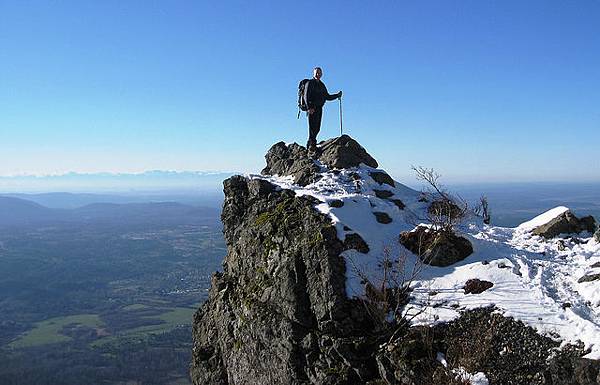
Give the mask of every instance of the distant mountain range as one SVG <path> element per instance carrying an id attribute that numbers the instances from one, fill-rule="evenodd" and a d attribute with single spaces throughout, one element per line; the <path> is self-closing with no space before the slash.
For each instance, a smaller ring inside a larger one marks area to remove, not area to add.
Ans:
<path id="1" fill-rule="evenodd" d="M 234 174 L 233 172 L 178 171 L 168 171 L 154 170 L 141 173 L 69 173 L 58 175 L 28 175 L 0 176 L 0 193 L 27 192 L 68 191 L 74 192 L 143 191 L 172 190 L 211 190 L 220 189 L 223 180 Z"/>
<path id="2" fill-rule="evenodd" d="M 207 207 L 220 208 L 223 200 L 223 195 L 220 189 L 216 190 L 194 191 L 184 191 L 180 192 L 176 191 L 161 191 L 134 193 L 123 193 L 105 194 L 83 193 L 54 192 L 50 193 L 16 193 L 0 194 L 0 197 L 6 197 L 17 198 L 37 203 L 48 208 L 65 209 L 73 209 L 96 203 L 128 204 L 135 203 L 175 202 L 193 206 L 203 206 Z"/>
<path id="3" fill-rule="evenodd" d="M 198 207 L 175 202 L 152 202 L 119 204 L 115 203 L 94 203 L 75 208 L 50 208 L 29 200 L 7 196 L 0 196 L 0 227 L 11 226 L 50 225 L 61 223 L 103 223 L 121 225 L 144 224 L 164 225 L 175 224 L 197 224 L 201 223 L 212 224 L 218 223 L 220 210 L 215 207 Z"/>

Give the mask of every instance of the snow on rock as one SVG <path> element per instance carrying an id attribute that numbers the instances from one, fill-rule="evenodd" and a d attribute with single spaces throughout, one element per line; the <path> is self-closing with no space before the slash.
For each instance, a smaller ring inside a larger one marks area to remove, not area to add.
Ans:
<path id="1" fill-rule="evenodd" d="M 316 209 L 330 217 L 335 225 L 340 240 L 344 241 L 347 233 L 357 233 L 370 246 L 367 255 L 356 250 L 348 250 L 343 253 L 347 263 L 347 281 L 346 290 L 349 297 L 362 295 L 364 291 L 362 280 L 358 273 L 365 274 L 374 283 L 380 279 L 381 273 L 378 265 L 384 253 L 398 254 L 401 250 L 405 250 L 398 242 L 398 235 L 403 231 L 412 230 L 421 218 L 425 218 L 426 203 L 417 201 L 421 193 L 399 183 L 395 183 L 395 187 L 386 184 L 381 185 L 369 175 L 380 170 L 364 165 L 354 168 L 331 171 L 321 164 L 322 170 L 321 177 L 317 182 L 303 187 L 293 183 L 292 177 L 268 177 L 256 175 L 248 175 L 249 178 L 264 178 L 281 188 L 293 190 L 297 196 L 310 195 L 323 203 L 316 205 Z M 386 224 L 377 222 L 376 212 L 386 213 L 392 221 Z M 394 194 L 388 198 L 378 198 L 375 191 L 387 190 Z M 405 206 L 402 210 L 391 199 L 397 199 L 403 202 Z M 342 207 L 334 207 L 330 204 L 334 201 L 343 201 Z M 410 255 L 411 265 L 415 264 L 418 257 L 406 252 Z"/>
<path id="2" fill-rule="evenodd" d="M 465 370 L 463 368 L 459 368 L 452 371 L 456 374 L 456 380 L 467 381 L 472 385 L 489 385 L 489 382 L 487 378 L 484 373 L 480 372 L 473 374 L 469 373 Z"/>
<path id="3" fill-rule="evenodd" d="M 247 177 L 266 179 L 280 188 L 293 190 L 298 197 L 308 195 L 319 199 L 316 209 L 330 217 L 336 228 L 339 239 L 344 241 L 346 234 L 358 234 L 368 245 L 368 253 L 350 249 L 342 254 L 346 260 L 346 292 L 349 297 L 364 295 L 363 277 L 374 283 L 381 283 L 382 274 L 380 262 L 385 254 L 403 261 L 406 276 L 417 270 L 418 274 L 412 284 L 412 298 L 404 313 L 415 324 L 431 324 L 449 321 L 459 317 L 462 311 L 493 305 L 497 312 L 522 321 L 545 335 L 567 343 L 582 341 L 589 352 L 587 358 L 600 359 L 600 281 L 577 282 L 583 275 L 600 274 L 600 244 L 590 237 L 578 240 L 546 240 L 529 232 L 533 229 L 545 224 L 568 210 L 565 206 L 556 207 L 514 228 L 506 228 L 484 225 L 480 219 L 474 216 L 458 227 L 457 232 L 472 243 L 474 252 L 465 259 L 446 268 L 423 265 L 418 257 L 399 244 L 398 237 L 401 232 L 413 230 L 418 224 L 425 223 L 428 202 L 420 202 L 421 193 L 397 182 L 393 186 L 377 182 L 371 175 L 383 171 L 362 164 L 358 167 L 330 170 L 322 163 L 315 161 L 321 170 L 317 181 L 305 186 L 295 184 L 292 177 L 252 175 Z M 490 281 L 494 286 L 478 294 L 465 294 L 464 285 L 470 278 Z M 391 223 L 379 223 L 373 212 L 383 212 L 391 218 Z M 477 374 L 469 378 L 472 384 L 487 384 L 485 376 Z M 403 206 L 394 203 L 393 199 L 402 201 Z"/>
<path id="4" fill-rule="evenodd" d="M 546 224 L 560 215 L 569 210 L 566 206 L 560 206 L 555 208 L 554 208 L 543 213 L 530 220 L 519 225 L 517 229 L 521 231 L 530 231 L 538 227 Z"/>

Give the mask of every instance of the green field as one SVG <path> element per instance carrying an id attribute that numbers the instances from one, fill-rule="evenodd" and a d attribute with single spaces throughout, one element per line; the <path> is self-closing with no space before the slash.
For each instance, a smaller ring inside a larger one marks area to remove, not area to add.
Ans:
<path id="1" fill-rule="evenodd" d="M 120 339 L 135 338 L 142 338 L 150 334 L 157 334 L 166 332 L 175 328 L 180 325 L 190 325 L 193 320 L 193 316 L 197 309 L 197 307 L 192 308 L 184 307 L 175 307 L 177 308 L 168 309 L 162 314 L 150 316 L 143 316 L 146 318 L 155 319 L 159 319 L 163 321 L 163 323 L 155 325 L 142 326 L 129 329 L 118 334 L 118 335 L 105 337 L 93 342 L 90 346 L 101 346 L 108 343 L 112 343 Z"/>
<path id="2" fill-rule="evenodd" d="M 137 310 L 141 310 L 149 308 L 149 306 L 144 304 L 139 304 L 139 303 L 137 304 L 133 304 L 123 307 L 123 310 L 132 311 Z"/>
<path id="3" fill-rule="evenodd" d="M 88 314 L 83 314 L 61 317 L 57 317 L 36 323 L 34 328 L 28 331 L 8 345 L 12 348 L 23 348 L 69 341 L 73 338 L 59 333 L 64 327 L 73 324 L 97 328 L 102 328 L 104 324 L 98 315 Z M 105 343 L 112 342 L 121 337 L 136 337 L 138 338 L 151 333 L 160 333 L 168 331 L 180 325 L 188 325 L 192 323 L 193 315 L 197 308 L 178 307 L 166 310 L 163 314 L 152 316 L 147 316 L 147 318 L 160 319 L 163 323 L 156 325 L 143 326 L 130 329 L 123 332 L 116 336 L 105 337 L 95 341 L 92 345 L 101 345 Z M 125 310 L 142 310 L 148 307 L 145 305 L 137 304 L 126 306 Z"/>
<path id="4" fill-rule="evenodd" d="M 148 316 L 147 318 L 159 319 L 165 322 L 164 323 L 156 325 L 143 326 L 130 329 L 124 332 L 122 336 L 135 337 L 150 333 L 159 333 L 170 330 L 180 325 L 188 325 L 192 323 L 193 314 L 195 313 L 196 309 L 181 307 L 177 307 L 169 310 L 159 315 L 153 316 Z"/>
<path id="5" fill-rule="evenodd" d="M 63 327 L 73 324 L 81 325 L 91 327 L 102 327 L 103 323 L 97 315 L 91 314 L 76 315 L 52 318 L 47 320 L 36 323 L 36 326 L 8 345 L 12 348 L 23 348 L 61 342 L 70 341 L 71 337 L 59 333 Z"/>

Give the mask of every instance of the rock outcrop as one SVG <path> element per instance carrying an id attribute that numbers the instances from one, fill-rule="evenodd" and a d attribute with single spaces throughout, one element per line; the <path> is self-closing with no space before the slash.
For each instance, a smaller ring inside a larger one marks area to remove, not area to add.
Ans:
<path id="1" fill-rule="evenodd" d="M 379 163 L 356 141 L 346 134 L 341 136 L 319 143 L 319 154 L 318 159 L 327 166 L 332 169 L 338 169 L 356 167 L 362 163 L 373 168 L 377 168 Z"/>
<path id="2" fill-rule="evenodd" d="M 389 231 L 398 248 L 398 229 L 411 229 L 401 219 L 410 217 L 417 208 L 425 214 L 429 203 L 420 201 L 418 193 L 393 181 L 386 173 L 373 169 L 378 164 L 358 143 L 347 135 L 320 143 L 316 161 L 309 158 L 305 148 L 296 144 L 276 143 L 267 154 L 263 175 L 291 176 L 296 186 L 314 185 L 327 191 L 338 188 L 359 192 L 349 198 L 343 195 L 322 200 L 287 188 L 289 181 L 276 185 L 278 178 L 234 176 L 224 181 L 223 228 L 227 249 L 222 272 L 213 274 L 208 299 L 194 316 L 191 378 L 194 385 L 314 384 L 319 385 L 377 385 L 386 384 L 423 385 L 456 383 L 454 368 L 485 372 L 492 384 L 556 384 L 589 385 L 596 383 L 599 370 L 598 362 L 580 359 L 583 349 L 557 350 L 559 343 L 540 335 L 522 323 L 501 316 L 490 309 L 464 311 L 462 315 L 450 323 L 413 327 L 397 316 L 390 318 L 396 304 L 406 303 L 389 297 L 401 287 L 379 289 L 364 279 L 365 295 L 349 295 L 349 274 L 353 268 L 345 255 L 352 252 L 359 264 L 367 260 L 379 245 L 366 236 Z M 461 236 L 430 237 L 425 229 L 417 228 L 402 243 L 410 250 L 417 252 L 414 233 L 430 240 L 420 258 L 436 266 L 447 266 L 474 252 L 470 242 Z M 363 210 L 347 217 L 355 222 L 335 223 L 327 213 L 333 210 L 352 210 L 356 208 Z M 491 284 L 481 280 L 472 293 L 481 292 Z M 333 186 L 334 181 L 342 181 L 344 186 Z M 405 290 L 401 301 L 410 300 Z M 440 356 L 446 357 L 447 364 L 441 363 Z M 369 286 L 376 295 L 368 296 Z"/>
<path id="3" fill-rule="evenodd" d="M 314 160 L 319 161 L 330 169 L 339 169 L 355 167 L 364 164 L 370 167 L 377 168 L 378 164 L 376 160 L 366 152 L 366 150 L 357 142 L 347 135 L 346 135 L 319 143 L 319 145 L 316 159 L 309 158 L 307 149 L 295 143 L 288 146 L 283 142 L 277 143 L 270 148 L 265 156 L 267 165 L 262 171 L 263 175 L 293 176 L 295 184 L 305 186 L 319 179 L 320 168 Z"/>
<path id="4" fill-rule="evenodd" d="M 321 170 L 310 157 L 309 159 L 307 149 L 295 143 L 288 146 L 283 142 L 279 142 L 271 147 L 265 156 L 267 165 L 262 171 L 262 175 L 269 175 L 292 176 L 295 183 L 304 186 L 314 182 L 318 179 L 317 173 Z"/>
<path id="5" fill-rule="evenodd" d="M 224 182 L 225 199 L 222 216 L 228 253 L 225 259 L 223 272 L 213 276 L 208 300 L 196 315 L 194 322 L 194 344 L 191 374 L 194 384 L 340 384 L 361 383 L 361 378 L 376 378 L 376 369 L 370 355 L 374 347 L 362 334 L 371 327 L 363 306 L 347 298 L 345 290 L 346 265 L 340 254 L 346 247 L 338 238 L 330 219 L 313 209 L 314 201 L 306 197 L 296 197 L 291 190 L 278 190 L 267 181 L 234 176 Z"/>
<path id="6" fill-rule="evenodd" d="M 419 226 L 413 230 L 401 233 L 399 239 L 400 243 L 412 252 L 420 256 L 422 261 L 426 264 L 441 267 L 449 266 L 466 258 L 473 252 L 473 248 L 471 244 L 468 240 L 453 233 L 442 231 L 432 231 L 428 228 L 424 226 Z"/>
<path id="7" fill-rule="evenodd" d="M 476 279 L 470 279 L 465 282 L 464 288 L 465 294 L 479 294 L 493 287 L 493 283 L 492 282 L 475 278 Z"/>
<path id="8" fill-rule="evenodd" d="M 432 327 L 412 327 L 398 344 L 388 344 L 386 354 L 380 353 L 377 359 L 386 384 L 430 385 L 435 384 L 466 384 L 457 380 L 455 374 L 437 361 L 442 357 L 446 360 L 449 367 L 460 367 L 469 373 L 485 372 L 490 385 L 588 385 L 597 384 L 600 373 L 600 362 L 578 358 L 583 353 L 579 347 L 573 347 L 560 351 L 557 348 L 559 344 L 550 338 L 539 335 L 536 331 L 520 322 L 494 313 L 493 306 L 466 312 L 457 320 Z M 438 360 L 430 358 L 437 356 Z"/>
<path id="9" fill-rule="evenodd" d="M 556 237 L 562 234 L 576 234 L 585 231 L 590 233 L 594 233 L 596 226 L 596 221 L 592 216 L 588 216 L 580 218 L 577 218 L 571 211 L 567 210 L 543 225 L 537 227 L 531 231 L 535 235 L 539 235 L 548 239 Z"/>

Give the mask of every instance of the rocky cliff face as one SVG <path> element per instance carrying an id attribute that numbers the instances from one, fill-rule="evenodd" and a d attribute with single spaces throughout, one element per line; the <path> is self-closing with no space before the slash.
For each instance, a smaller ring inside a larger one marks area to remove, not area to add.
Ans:
<path id="1" fill-rule="evenodd" d="M 376 235 L 385 233 L 397 241 L 399 233 L 415 227 L 410 219 L 427 210 L 427 204 L 420 200 L 420 194 L 392 180 L 384 171 L 376 169 L 378 163 L 352 138 L 345 136 L 321 143 L 317 160 L 309 159 L 305 148 L 296 144 L 275 143 L 266 156 L 267 164 L 262 176 L 234 176 L 224 182 L 225 197 L 222 218 L 228 251 L 223 263 L 223 272 L 214 274 L 208 300 L 195 315 L 193 331 L 194 340 L 191 377 L 194 384 L 244 385 L 261 384 L 496 384 L 595 384 L 598 379 L 597 361 L 579 359 L 586 347 L 574 345 L 558 351 L 559 343 L 522 323 L 502 316 L 489 307 L 470 310 L 465 308 L 461 316 L 448 323 L 414 326 L 397 316 L 382 320 L 377 316 L 369 290 L 352 291 L 350 287 L 367 283 L 372 277 L 356 275 L 356 266 L 383 250 Z M 355 205 L 370 214 L 356 216 Z M 376 296 L 388 293 L 370 290 Z"/>
<path id="2" fill-rule="evenodd" d="M 340 255 L 344 248 L 328 218 L 314 210 L 315 201 L 309 198 L 297 197 L 290 190 L 279 190 L 267 181 L 235 176 L 224 182 L 226 197 L 222 217 L 228 250 L 223 273 L 214 275 L 208 303 L 196 315 L 194 331 L 195 341 L 192 377 L 197 384 L 244 384 L 351 383 L 360 379 L 359 374 L 372 378 L 374 369 L 362 350 L 363 339 L 360 335 L 368 326 L 366 317 L 359 304 L 347 299 L 345 292 L 345 278 L 346 266 Z"/>

